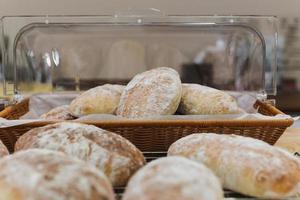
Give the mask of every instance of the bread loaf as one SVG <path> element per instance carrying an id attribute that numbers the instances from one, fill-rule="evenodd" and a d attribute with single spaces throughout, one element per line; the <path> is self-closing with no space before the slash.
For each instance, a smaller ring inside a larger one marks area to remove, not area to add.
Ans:
<path id="1" fill-rule="evenodd" d="M 117 115 L 125 117 L 132 118 L 146 117 L 160 115 L 170 115 L 175 113 L 178 107 L 180 101 L 181 95 L 181 82 L 178 73 L 174 70 L 170 68 L 165 67 L 161 67 L 144 72 L 135 76 L 128 84 L 125 88 L 121 96 L 121 97 L 117 112 Z"/>
<path id="2" fill-rule="evenodd" d="M 168 156 L 182 156 L 206 165 L 219 177 L 224 187 L 231 190 L 247 195 L 264 198 L 284 198 L 295 195 L 300 190 L 300 162 L 287 152 L 264 142 L 256 139 L 233 135 L 220 135 L 210 133 L 206 134 L 193 134 L 185 137 L 177 141 L 171 145 L 168 151 Z"/>
<path id="3" fill-rule="evenodd" d="M 102 172 L 91 166 L 81 161 L 67 156 L 62 153 L 47 150 L 33 149 L 31 150 L 21 151 L 5 157 L 0 160 L 0 199 L 7 200 L 51 200 L 55 199 L 64 200 L 114 200 L 114 194 L 111 186 L 108 180 Z"/>
<path id="4" fill-rule="evenodd" d="M 0 141 L 0 157 L 1 159 L 4 155 L 5 156 L 9 154 L 7 147 L 5 146 L 1 140 Z"/>
<path id="5" fill-rule="evenodd" d="M 221 185 L 219 181 L 211 171 L 203 165 L 184 158 L 173 156 L 175 157 L 161 158 L 151 162 L 136 173 L 129 182 L 125 192 L 123 196 L 123 200 L 188 200 L 219 200 L 223 199 L 223 193 Z"/>
<path id="6" fill-rule="evenodd" d="M 145 163 L 145 160 L 142 153 L 132 144 L 127 140 L 119 135 L 96 127 L 91 125 L 87 125 L 76 123 L 64 122 L 33 129 L 21 136 L 16 143 L 15 147 L 15 151 L 33 148 L 41 148 L 60 151 L 88 162 L 104 172 L 114 186 L 122 186 L 126 184 L 130 176 Z"/>
<path id="7" fill-rule="evenodd" d="M 41 116 L 42 119 L 49 120 L 70 120 L 75 119 L 75 117 L 71 115 L 69 109 L 69 105 L 62 105 L 64 106 L 59 106 L 42 115 Z"/>
<path id="8" fill-rule="evenodd" d="M 233 114 L 242 113 L 243 111 L 238 105 L 236 101 L 233 97 L 226 93 L 222 91 L 216 89 L 201 85 L 197 84 L 182 84 L 182 96 L 178 111 L 183 114 L 190 115 L 196 115 L 219 114 Z"/>
<path id="9" fill-rule="evenodd" d="M 79 117 L 84 115 L 93 114 L 114 114 L 118 106 L 120 99 L 121 93 L 123 92 L 124 86 L 120 85 L 116 85 L 106 84 L 105 85 L 99 86 L 91 89 L 84 92 L 72 101 L 69 109 L 72 115 L 75 116 Z"/>

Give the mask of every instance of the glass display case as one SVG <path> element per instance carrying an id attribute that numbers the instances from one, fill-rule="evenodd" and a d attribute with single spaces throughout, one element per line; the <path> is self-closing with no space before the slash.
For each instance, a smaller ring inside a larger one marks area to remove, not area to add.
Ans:
<path id="1" fill-rule="evenodd" d="M 190 83 L 198 83 L 214 87 L 219 89 L 254 93 L 259 99 L 265 99 L 268 94 L 276 94 L 276 56 L 277 34 L 277 19 L 272 16 L 167 16 L 154 10 L 150 12 L 120 12 L 111 16 L 19 16 L 3 17 L 1 21 L 1 43 L 2 55 L 1 76 L 3 87 L 3 97 L 11 96 L 15 99 L 34 93 L 43 92 L 80 91 L 106 83 L 118 83 L 125 84 L 136 74 L 152 68 L 165 66 L 175 68 L 179 73 L 183 82 Z"/>

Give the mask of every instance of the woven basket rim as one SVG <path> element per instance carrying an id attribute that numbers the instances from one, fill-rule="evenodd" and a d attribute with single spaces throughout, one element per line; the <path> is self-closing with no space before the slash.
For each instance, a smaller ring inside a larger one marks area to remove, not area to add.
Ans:
<path id="1" fill-rule="evenodd" d="M 261 126 L 273 126 L 284 127 L 289 126 L 293 124 L 294 120 L 292 119 L 277 119 L 267 120 L 263 119 L 247 120 L 240 119 L 234 120 L 236 119 L 228 120 L 170 120 L 151 120 L 153 119 L 145 120 L 90 120 L 74 121 L 70 120 L 66 121 L 62 120 L 40 121 L 36 121 L 17 125 L 13 127 L 24 126 L 24 125 L 28 126 L 37 127 L 62 122 L 68 122 L 81 123 L 99 126 L 108 126 L 112 127 L 119 126 L 142 126 L 146 127 L 157 126 L 165 126 L 163 127 L 172 126 L 187 126 L 185 125 L 192 126 L 223 126 L 238 127 Z M 8 128 L 7 126 L 2 128 Z"/>
<path id="2" fill-rule="evenodd" d="M 222 126 L 239 127 L 262 126 L 268 126 L 287 127 L 293 124 L 294 121 L 291 117 L 286 119 L 220 119 L 216 120 L 212 119 L 158 119 L 123 119 L 101 120 L 68 120 L 68 122 L 75 122 L 89 124 L 114 127 L 121 126 L 142 126 L 146 127 L 151 126 L 183 126 L 187 125 L 192 126 Z M 29 101 L 28 97 L 22 101 L 15 105 L 10 106 L 5 109 L 0 113 L 0 117 L 4 117 L 4 118 L 15 110 L 18 110 L 18 108 L 22 108 L 28 111 Z M 254 107 L 258 108 L 259 107 L 269 111 L 270 115 L 285 114 L 273 106 L 258 100 L 257 101 L 254 106 Z M 14 126 L 15 127 L 21 126 L 23 125 L 36 127 L 56 123 L 65 121 L 63 120 L 57 120 L 55 121 L 51 120 L 44 121 L 39 121 L 31 122 Z"/>

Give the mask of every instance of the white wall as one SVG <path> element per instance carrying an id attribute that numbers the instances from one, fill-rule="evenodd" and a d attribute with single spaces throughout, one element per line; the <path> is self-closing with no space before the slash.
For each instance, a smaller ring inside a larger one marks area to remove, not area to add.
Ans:
<path id="1" fill-rule="evenodd" d="M 130 7 L 139 8 L 146 8 L 153 7 L 164 11 L 168 14 L 192 14 L 196 15 L 215 14 L 236 14 L 247 15 L 251 14 L 287 16 L 296 16 L 300 15 L 300 0 L 217 0 L 105 0 L 28 0 L 0 0 L 0 15 L 19 15 L 42 14 L 111 14 L 115 11 Z"/>

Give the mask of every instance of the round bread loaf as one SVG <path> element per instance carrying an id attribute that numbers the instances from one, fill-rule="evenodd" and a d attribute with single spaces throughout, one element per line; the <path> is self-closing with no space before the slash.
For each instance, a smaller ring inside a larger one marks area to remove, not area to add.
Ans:
<path id="1" fill-rule="evenodd" d="M 219 114 L 236 114 L 244 112 L 238 105 L 236 101 L 233 97 L 226 93 L 222 91 L 216 89 L 201 85 L 197 84 L 182 84 L 182 96 L 178 111 L 183 114 L 190 115 L 196 115 Z"/>
<path id="2" fill-rule="evenodd" d="M 62 153 L 53 151 L 37 149 L 33 149 L 31 150 L 21 151 L 1 159 L 0 162 L 0 199 L 11 200 L 51 200 L 55 199 L 66 200 L 95 200 L 114 200 L 114 195 L 112 187 L 103 173 L 92 166 L 74 158 L 69 157 Z"/>
<path id="3" fill-rule="evenodd" d="M 120 85 L 116 85 L 106 84 L 105 85 L 99 86 L 91 89 L 84 92 L 76 98 L 71 102 L 69 110 L 73 116 L 79 117 L 83 115 L 94 114 L 114 114 L 118 106 L 120 99 L 120 97 L 122 93 L 125 86 Z"/>
<path id="4" fill-rule="evenodd" d="M 42 119 L 49 120 L 70 120 L 75 119 L 75 117 L 71 115 L 69 109 L 69 105 L 61 105 L 63 106 L 59 106 L 42 115 L 41 116 Z"/>
<path id="5" fill-rule="evenodd" d="M 160 115 L 167 115 L 174 114 L 178 107 L 180 101 L 181 95 L 181 82 L 178 73 L 174 70 L 170 68 L 165 67 L 161 67 L 144 72 L 135 76 L 128 84 L 125 88 L 121 96 L 120 102 L 117 111 L 117 115 L 130 118 L 146 117 Z"/>
<path id="6" fill-rule="evenodd" d="M 181 157 L 173 157 L 161 158 L 151 162 L 136 173 L 129 182 L 123 197 L 123 200 L 152 200 L 156 199 L 163 200 L 219 200 L 223 199 L 223 191 L 220 182 L 210 170 L 203 165 Z"/>
<path id="7" fill-rule="evenodd" d="M 203 134 L 193 134 L 185 137 L 177 141 L 171 145 L 168 152 L 168 156 L 183 156 L 190 159 L 204 164 L 212 170 L 220 179 L 224 187 L 231 190 L 247 195 L 263 198 L 283 198 L 295 195 L 300 190 L 300 162 L 287 152 L 283 150 L 256 139 L 233 135 Z"/>
<path id="8" fill-rule="evenodd" d="M 16 143 L 15 147 L 15 151 L 33 148 L 41 148 L 60 151 L 86 161 L 100 169 L 107 176 L 114 186 L 122 186 L 126 184 L 130 176 L 139 168 L 144 165 L 145 161 L 143 154 L 131 143 L 126 139 L 119 135 L 99 128 L 92 125 L 87 125 L 76 123 L 64 122 L 33 129 L 21 136 Z"/>
<path id="9" fill-rule="evenodd" d="M 1 158 L 9 154 L 9 152 L 7 148 L 0 139 L 0 158 Z"/>

